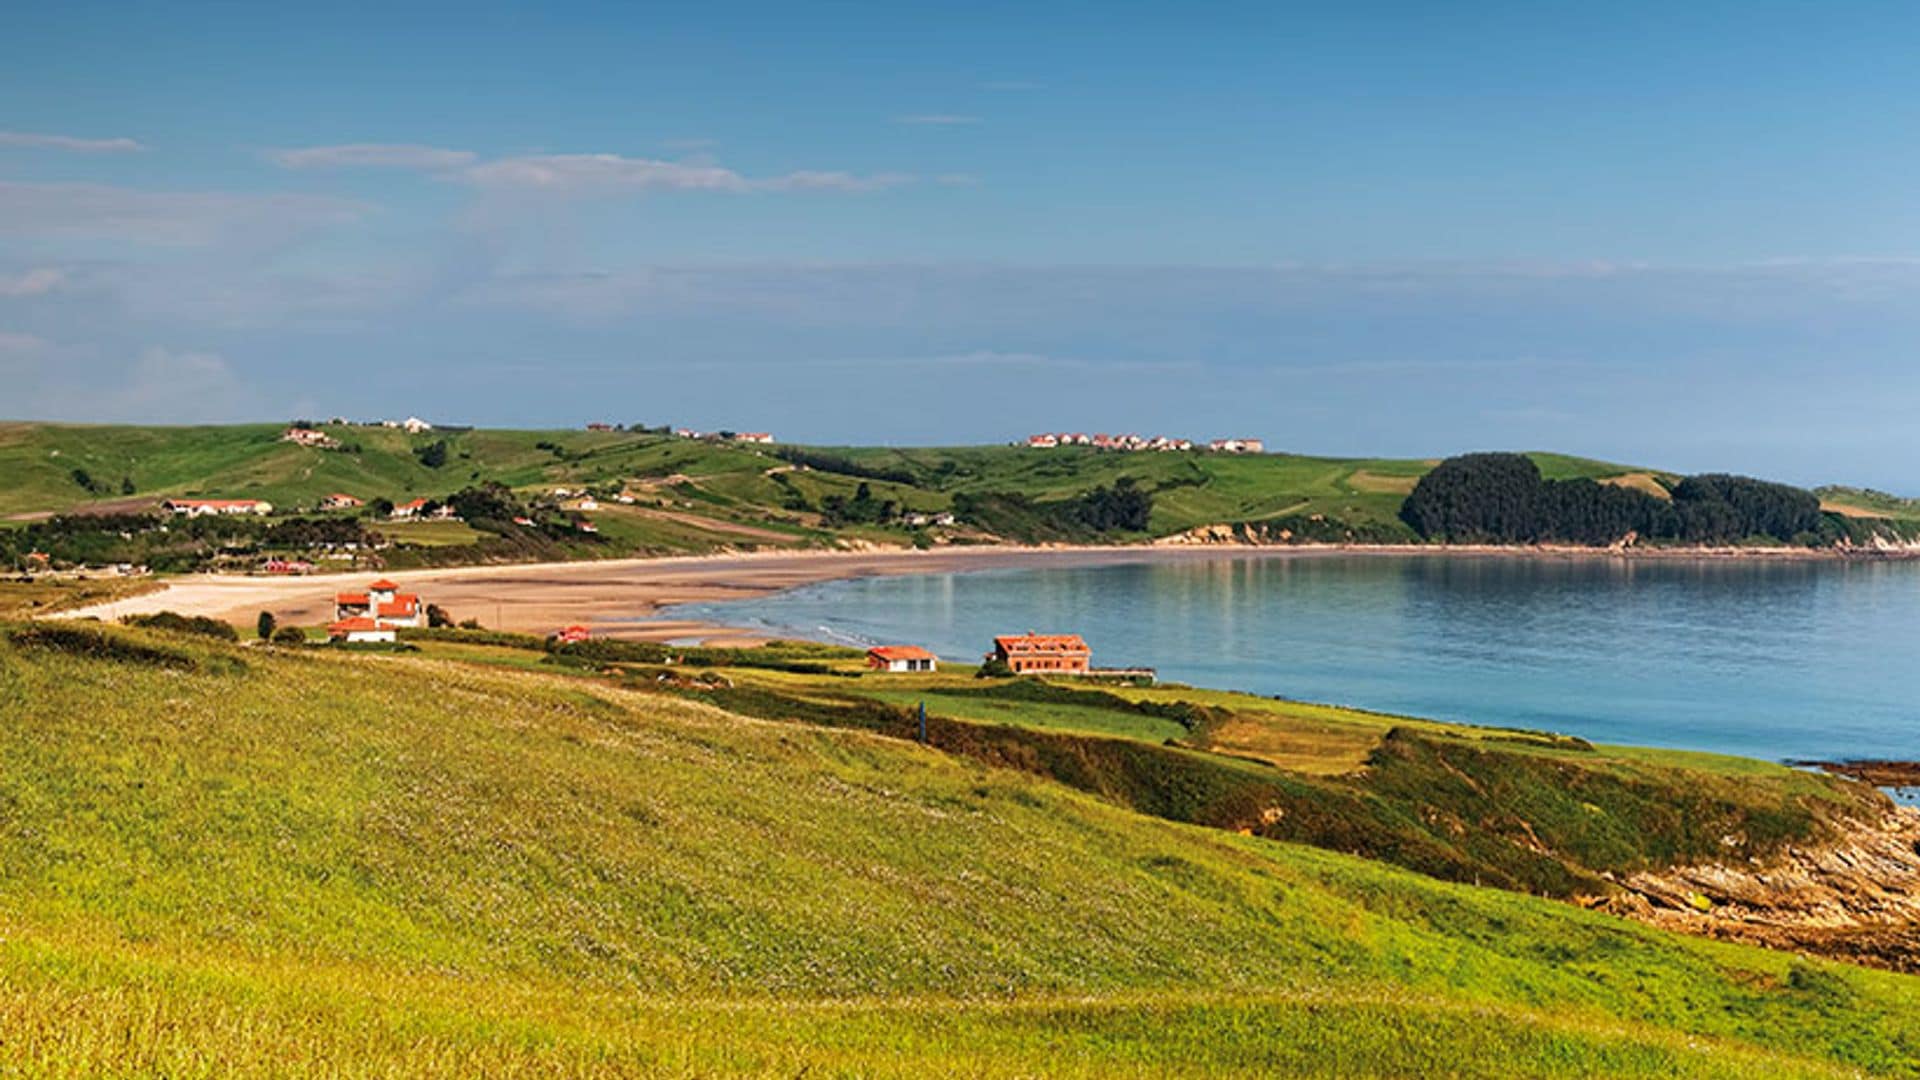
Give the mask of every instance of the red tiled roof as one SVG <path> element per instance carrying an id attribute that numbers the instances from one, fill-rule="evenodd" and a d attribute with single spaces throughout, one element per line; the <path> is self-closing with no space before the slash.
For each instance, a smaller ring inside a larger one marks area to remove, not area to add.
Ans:
<path id="1" fill-rule="evenodd" d="M 930 651 L 918 646 L 879 646 L 870 649 L 867 655 L 884 660 L 931 660 L 936 658 Z"/>
<path id="2" fill-rule="evenodd" d="M 1069 634 L 1046 635 L 1030 634 L 997 636 L 994 640 L 996 647 L 1010 654 L 1055 653 L 1089 653 L 1090 649 L 1079 635 Z"/>
<path id="3" fill-rule="evenodd" d="M 393 602 L 380 604 L 377 612 L 378 616 L 410 616 L 416 613 L 418 606 L 418 597 L 412 594 L 398 594 Z"/>
<path id="4" fill-rule="evenodd" d="M 336 605 L 351 606 L 367 606 L 371 602 L 368 593 L 338 593 L 336 597 Z"/>
<path id="5" fill-rule="evenodd" d="M 398 584 L 390 580 L 384 578 L 373 583 L 369 587 L 370 590 L 379 591 L 394 591 L 399 588 Z"/>

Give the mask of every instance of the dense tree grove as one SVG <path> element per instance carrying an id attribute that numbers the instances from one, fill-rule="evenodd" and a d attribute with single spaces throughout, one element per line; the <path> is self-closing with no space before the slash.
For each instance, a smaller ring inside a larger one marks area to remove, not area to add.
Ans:
<path id="1" fill-rule="evenodd" d="M 1091 540 L 1109 532 L 1146 531 L 1153 507 L 1153 494 L 1128 478 L 1121 478 L 1111 486 L 1100 486 L 1068 500 L 1039 502 L 1015 492 L 955 493 L 952 509 L 961 519 L 1004 537 L 1026 541 Z"/>
<path id="2" fill-rule="evenodd" d="M 1148 528 L 1153 502 L 1152 494 L 1136 486 L 1132 477 L 1121 477 L 1110 487 L 1097 487 L 1080 498 L 1074 506 L 1073 513 L 1080 523 L 1097 532 L 1122 531 L 1144 531 Z"/>
<path id="3" fill-rule="evenodd" d="M 1846 532 L 1821 511 L 1818 498 L 1802 489 L 1743 477 L 1712 474 L 1686 478 L 1674 486 L 1667 501 L 1639 490 L 1582 479 L 1545 481 L 1531 459 L 1519 454 L 1483 453 L 1450 458 L 1421 479 L 1402 507 L 1401 518 L 1425 538 L 1461 542 L 1610 544 L 1632 535 L 1648 540 L 1721 545 L 1760 537 L 1783 543 L 1814 544 L 1834 542 Z"/>

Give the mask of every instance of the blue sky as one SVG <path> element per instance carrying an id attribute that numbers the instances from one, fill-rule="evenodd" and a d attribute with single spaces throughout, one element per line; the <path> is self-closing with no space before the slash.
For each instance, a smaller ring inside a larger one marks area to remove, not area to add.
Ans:
<path id="1" fill-rule="evenodd" d="M 1920 126 L 1919 11 L 1909 5 L 1723 4 L 983 5 L 334 5 L 298 14 L 245 5 L 74 5 L 10 11 L 0 64 L 0 416 L 183 422 L 342 413 L 528 426 L 605 419 L 767 429 L 806 441 L 980 442 L 1054 428 L 1253 435 L 1301 452 L 1435 455 L 1477 448 L 1552 448 L 1683 469 L 1736 469 L 1805 482 L 1843 480 L 1920 493 L 1909 415 L 1920 398 L 1920 204 L 1912 193 Z"/>

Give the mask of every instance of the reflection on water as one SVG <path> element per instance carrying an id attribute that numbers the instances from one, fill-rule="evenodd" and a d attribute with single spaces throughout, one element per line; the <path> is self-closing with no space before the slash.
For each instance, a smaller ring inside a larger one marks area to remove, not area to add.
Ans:
<path id="1" fill-rule="evenodd" d="M 865 579 L 824 584 L 769 598 L 676 611 L 848 642 L 893 641 L 925 644 L 957 664 L 975 661 L 995 633 L 1029 630 L 1080 632 L 1094 645 L 1096 663 L 1156 665 L 1166 679 L 1451 719 L 1559 730 L 1605 741 L 1693 747 L 1770 757 L 1920 757 L 1920 563 L 1575 560 L 1357 556 L 1302 558 L 1247 558 Z"/>

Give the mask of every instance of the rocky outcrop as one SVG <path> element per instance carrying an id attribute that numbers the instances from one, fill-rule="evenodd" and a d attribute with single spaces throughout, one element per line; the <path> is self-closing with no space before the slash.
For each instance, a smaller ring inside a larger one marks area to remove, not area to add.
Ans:
<path id="1" fill-rule="evenodd" d="M 1895 806 L 1881 820 L 1853 822 L 1842 839 L 1822 846 L 1792 847 L 1770 857 L 1742 862 L 1712 863 L 1632 874 L 1620 881 L 1622 893 L 1589 901 L 1591 906 L 1668 929 L 1840 959 L 1909 972 L 1920 972 L 1920 809 Z"/>

